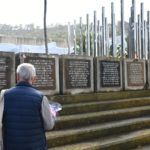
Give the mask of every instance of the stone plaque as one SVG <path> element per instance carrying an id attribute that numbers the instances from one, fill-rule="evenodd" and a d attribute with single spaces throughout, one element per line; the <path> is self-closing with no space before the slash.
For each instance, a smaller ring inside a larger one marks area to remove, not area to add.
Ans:
<path id="1" fill-rule="evenodd" d="M 0 90 L 9 88 L 11 85 L 11 62 L 10 57 L 6 57 L 2 56 L 1 58 L 0 56 Z"/>
<path id="2" fill-rule="evenodd" d="M 55 58 L 38 57 L 32 57 L 28 56 L 25 58 L 25 62 L 26 62 L 30 63 L 34 65 L 36 69 L 37 79 L 33 86 L 39 89 L 44 90 L 51 89 L 49 90 L 54 90 L 56 88 L 55 69 Z"/>
<path id="3" fill-rule="evenodd" d="M 145 67 L 143 62 L 127 62 L 127 80 L 128 86 L 143 86 L 144 84 L 144 67 Z"/>
<path id="4" fill-rule="evenodd" d="M 121 81 L 120 76 L 120 61 L 114 61 L 103 60 L 99 61 L 100 65 L 99 63 L 100 69 L 99 67 L 100 73 L 100 87 L 119 87 L 121 86 L 120 79 Z"/>
<path id="5" fill-rule="evenodd" d="M 67 89 L 82 88 L 90 88 L 91 86 L 91 75 L 90 77 L 91 71 L 90 64 L 91 64 L 90 60 L 84 60 L 70 59 L 66 59 L 65 62 L 65 69 L 66 83 L 66 87 Z"/>

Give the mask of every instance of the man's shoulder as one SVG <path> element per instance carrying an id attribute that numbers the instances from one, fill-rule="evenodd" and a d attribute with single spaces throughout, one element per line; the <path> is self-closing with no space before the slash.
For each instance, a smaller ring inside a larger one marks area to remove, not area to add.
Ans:
<path id="1" fill-rule="evenodd" d="M 33 88 L 34 92 L 39 95 L 43 97 L 43 93 L 42 92 L 38 90 Z"/>
<path id="2" fill-rule="evenodd" d="M 26 93 L 27 91 L 28 95 L 30 93 L 34 93 L 43 97 L 43 93 L 40 91 L 32 87 L 16 86 L 12 87 L 8 89 L 7 89 L 5 93 L 10 94 L 8 93 L 19 92 L 20 93 L 21 92 Z"/>
<path id="3" fill-rule="evenodd" d="M 5 90 L 5 93 L 8 93 L 14 90 L 15 88 L 16 87 L 12 87 L 10 88 Z"/>

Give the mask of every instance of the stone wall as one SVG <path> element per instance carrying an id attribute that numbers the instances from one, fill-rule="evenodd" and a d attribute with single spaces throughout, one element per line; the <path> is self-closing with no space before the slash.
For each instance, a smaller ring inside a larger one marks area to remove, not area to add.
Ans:
<path id="1" fill-rule="evenodd" d="M 62 56 L 31 53 L 20 53 L 16 54 L 9 52 L 0 52 L 0 89 L 4 89 L 9 88 L 15 85 L 16 81 L 15 75 L 15 71 L 17 67 L 20 63 L 26 62 L 31 63 L 35 66 L 37 75 L 37 79 L 33 86 L 38 89 L 42 91 L 47 95 L 66 94 L 89 93 L 106 91 L 107 92 L 112 91 L 131 90 L 148 89 L 150 84 L 150 63 L 148 59 L 148 61 L 142 60 L 135 60 L 129 59 L 121 60 L 114 58 L 95 57 L 95 58 L 87 56 L 70 56 L 66 55 Z"/>
<path id="2" fill-rule="evenodd" d="M 15 77 L 15 54 L 12 52 L 13 53 L 9 52 L 0 52 L 0 90 L 9 88 L 15 85 L 16 80 Z"/>

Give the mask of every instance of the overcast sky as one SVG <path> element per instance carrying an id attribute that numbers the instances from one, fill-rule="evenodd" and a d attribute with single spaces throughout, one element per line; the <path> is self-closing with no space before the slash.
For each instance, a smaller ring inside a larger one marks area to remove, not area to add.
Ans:
<path id="1" fill-rule="evenodd" d="M 69 22 L 73 23 L 75 19 L 77 23 L 79 22 L 79 18 L 82 17 L 83 18 L 83 22 L 85 22 L 87 12 L 90 16 L 90 19 L 92 22 L 93 18 L 93 13 L 95 9 L 97 12 L 97 18 L 101 20 L 101 9 L 103 5 L 105 8 L 105 14 L 108 19 L 108 22 L 110 22 L 111 9 L 111 2 L 114 2 L 115 12 L 116 16 L 116 20 L 120 20 L 120 0 L 47 0 L 47 25 L 56 24 L 66 24 Z M 0 24 L 7 24 L 16 25 L 23 24 L 23 25 L 32 23 L 39 26 L 43 27 L 43 10 L 44 0 L 0 0 Z M 147 14 L 146 13 L 150 8 L 150 0 L 136 0 L 136 13 L 139 13 L 140 9 L 140 2 L 144 2 L 144 10 L 145 19 Z M 133 0 L 124 0 L 125 4 L 125 20 L 129 21 L 128 20 L 130 13 L 130 9 L 132 1 Z"/>

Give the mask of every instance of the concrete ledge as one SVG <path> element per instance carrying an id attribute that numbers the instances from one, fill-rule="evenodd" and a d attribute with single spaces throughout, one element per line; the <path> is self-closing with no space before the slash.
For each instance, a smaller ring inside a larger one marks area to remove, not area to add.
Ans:
<path id="1" fill-rule="evenodd" d="M 115 137 L 113 136 L 101 139 L 94 140 L 81 143 L 69 145 L 64 146 L 60 147 L 52 148 L 54 150 L 100 150 L 124 150 L 131 149 L 139 147 L 139 148 L 135 150 L 149 150 L 150 146 L 146 146 L 146 148 L 145 149 L 140 146 L 142 146 L 150 143 L 150 129 L 145 129 L 147 130 L 143 130 L 131 132 L 123 135 L 115 136 Z M 50 149 L 47 150 L 51 150 L 51 147 Z"/>
<path id="2" fill-rule="evenodd" d="M 60 102 L 62 104 L 77 103 L 81 102 L 98 101 L 110 100 L 125 99 L 129 98 L 146 97 L 150 97 L 150 90 L 138 90 L 134 91 L 127 91 L 111 92 L 95 93 L 82 94 L 74 95 L 57 95 L 53 96 L 47 95 L 49 99 L 50 100 Z"/>
<path id="3" fill-rule="evenodd" d="M 75 129 L 66 130 L 60 131 L 52 131 L 46 135 L 47 139 L 48 147 L 54 147 L 68 144 L 72 144 L 77 142 L 81 142 L 85 140 L 87 140 L 99 138 L 104 137 L 110 135 L 117 135 L 129 132 L 138 130 L 139 129 L 149 128 L 150 120 L 150 118 L 143 117 L 143 118 L 130 119 L 123 121 L 119 122 L 115 122 L 101 125 L 96 125 L 88 127 L 81 128 Z"/>
<path id="4" fill-rule="evenodd" d="M 67 104 L 63 104 L 63 108 L 61 112 L 60 111 L 60 116 L 76 114 L 82 113 L 80 114 L 91 112 L 103 111 L 110 110 L 118 109 L 123 108 L 129 108 L 139 106 L 150 105 L 150 97 L 146 98 L 139 98 L 125 99 L 117 100 L 103 101 L 87 102 L 88 103 L 81 102 L 83 103 Z"/>
<path id="5" fill-rule="evenodd" d="M 75 115 L 66 116 L 58 118 L 57 122 L 56 123 L 55 130 L 66 129 L 72 128 L 76 128 L 80 127 L 87 126 L 95 124 L 113 121 L 120 121 L 126 119 L 140 117 L 144 116 L 148 116 L 150 113 L 150 106 L 144 106 L 142 107 L 135 107 L 123 109 L 114 110 L 98 112 Z"/>

